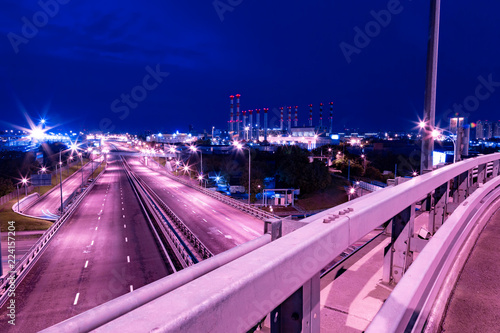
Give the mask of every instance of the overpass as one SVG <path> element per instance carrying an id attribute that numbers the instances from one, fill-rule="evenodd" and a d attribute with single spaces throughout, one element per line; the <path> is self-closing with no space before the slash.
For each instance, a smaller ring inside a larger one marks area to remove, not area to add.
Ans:
<path id="1" fill-rule="evenodd" d="M 366 332 L 391 332 L 433 330 L 439 323 L 447 301 L 467 256 L 485 224 L 500 205 L 500 153 L 465 160 L 412 179 L 402 184 L 377 191 L 302 220 L 306 225 L 295 231 L 282 236 L 282 220 L 272 219 L 266 221 L 266 234 L 246 243 L 92 309 L 45 330 L 45 332 L 67 332 L 95 330 L 99 332 L 130 332 L 141 331 L 172 332 L 248 331 L 270 313 L 271 331 L 282 332 L 296 331 L 319 332 L 320 322 L 319 301 L 320 271 L 347 247 L 378 227 L 383 226 L 391 233 L 391 245 L 385 250 L 383 280 L 396 286 L 368 327 Z M 419 231 L 414 230 L 416 221 L 422 219 L 426 221 Z"/>

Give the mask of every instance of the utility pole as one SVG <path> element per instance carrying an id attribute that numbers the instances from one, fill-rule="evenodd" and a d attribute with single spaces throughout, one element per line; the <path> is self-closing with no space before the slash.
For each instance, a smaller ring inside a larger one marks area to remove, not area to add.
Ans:
<path id="1" fill-rule="evenodd" d="M 434 149 L 434 139 L 432 135 L 435 124 L 435 113 L 436 95 L 437 75 L 438 55 L 439 33 L 440 11 L 440 0 L 431 0 L 430 5 L 429 39 L 428 44 L 426 82 L 424 109 L 424 116 L 423 121 L 425 125 L 423 129 L 420 173 L 422 174 L 433 169 L 432 160 L 432 153 Z"/>

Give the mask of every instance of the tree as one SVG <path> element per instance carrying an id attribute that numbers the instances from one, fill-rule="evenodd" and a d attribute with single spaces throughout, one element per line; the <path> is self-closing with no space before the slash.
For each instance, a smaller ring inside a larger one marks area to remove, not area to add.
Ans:
<path id="1" fill-rule="evenodd" d="M 331 182 L 331 178 L 329 174 L 328 169 L 323 162 L 316 160 L 309 164 L 309 153 L 307 150 L 294 146 L 288 147 L 281 147 L 277 150 L 275 159 L 277 166 L 277 182 L 284 187 L 299 188 L 301 189 L 301 194 L 309 193 L 318 190 L 326 188 Z"/>
<path id="2" fill-rule="evenodd" d="M 373 180 L 382 181 L 384 180 L 382 173 L 376 168 L 372 166 L 368 166 L 366 169 L 364 176 L 365 177 Z"/>
<path id="3" fill-rule="evenodd" d="M 12 179 L 0 178 L 0 197 L 1 197 L 13 191 L 14 191 L 15 188 L 11 180 Z"/>

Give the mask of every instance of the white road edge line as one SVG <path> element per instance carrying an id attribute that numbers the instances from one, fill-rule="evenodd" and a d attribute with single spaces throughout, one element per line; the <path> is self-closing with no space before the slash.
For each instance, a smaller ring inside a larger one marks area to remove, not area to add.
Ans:
<path id="1" fill-rule="evenodd" d="M 87 268 L 88 264 L 88 259 L 85 264 L 84 268 Z"/>

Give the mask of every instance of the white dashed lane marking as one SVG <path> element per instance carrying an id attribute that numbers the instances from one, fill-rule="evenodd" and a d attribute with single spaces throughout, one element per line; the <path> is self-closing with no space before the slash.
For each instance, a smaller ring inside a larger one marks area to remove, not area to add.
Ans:
<path id="1" fill-rule="evenodd" d="M 81 293 L 77 293 L 75 298 L 74 303 L 73 305 L 77 305 L 79 297 L 79 294 Z"/>

